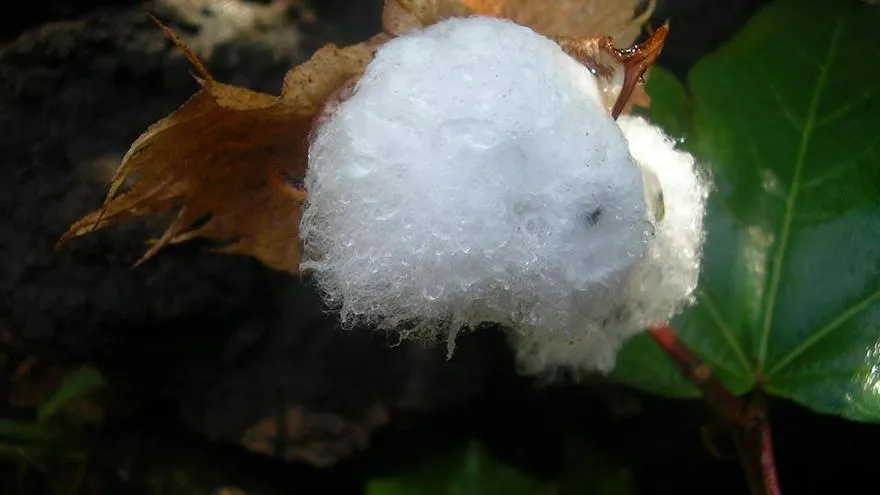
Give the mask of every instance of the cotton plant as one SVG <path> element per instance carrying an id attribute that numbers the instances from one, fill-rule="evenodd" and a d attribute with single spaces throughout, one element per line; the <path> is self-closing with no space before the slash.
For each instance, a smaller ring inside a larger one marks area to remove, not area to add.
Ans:
<path id="1" fill-rule="evenodd" d="M 690 154 L 675 149 L 675 142 L 643 118 L 621 114 L 617 102 L 623 81 L 619 75 L 605 75 L 558 42 L 511 21 L 486 17 L 453 18 L 391 40 L 379 48 L 363 75 L 313 132 L 304 186 L 308 193 L 300 229 L 304 252 L 301 270 L 310 273 L 329 306 L 339 309 L 342 326 L 371 325 L 394 331 L 406 338 L 446 339 L 451 355 L 458 332 L 491 321 L 507 328 L 525 371 L 535 373 L 559 367 L 608 371 L 622 342 L 647 326 L 668 319 L 690 302 L 698 277 L 707 186 Z"/>
<path id="2" fill-rule="evenodd" d="M 219 82 L 174 32 L 162 26 L 191 62 L 202 89 L 176 111 L 147 129 L 125 155 L 104 204 L 72 225 L 61 242 L 134 217 L 174 213 L 173 220 L 137 264 L 152 258 L 163 247 L 199 237 L 219 240 L 221 252 L 253 256 L 273 269 L 311 276 L 329 308 L 338 309 L 343 327 L 367 324 L 425 341 L 445 339 L 451 356 L 458 332 L 492 321 L 506 328 L 528 373 L 559 366 L 608 371 L 621 342 L 651 323 L 663 321 L 689 302 L 699 268 L 705 186 L 692 160 L 650 123 L 631 116 L 632 106 L 649 102 L 640 80 L 661 49 L 667 30 L 662 26 L 644 44 L 631 46 L 654 4 L 639 13 L 642 0 L 564 0 L 551 12 L 528 0 L 385 0 L 382 32 L 361 43 L 343 47 L 325 45 L 307 61 L 289 70 L 278 97 Z"/>
<path id="3" fill-rule="evenodd" d="M 872 7 L 861 1 L 776 0 L 758 13 L 732 41 L 698 63 L 689 73 L 687 90 L 671 77 L 657 83 L 682 97 L 675 116 L 690 119 L 689 147 L 699 149 L 719 183 L 711 228 L 712 260 L 703 267 L 700 302 L 676 330 L 664 323 L 691 304 L 700 269 L 708 182 L 691 157 L 657 127 L 631 111 L 650 102 L 639 82 L 658 54 L 667 30 L 659 27 L 644 43 L 632 46 L 655 4 L 641 0 L 557 0 L 551 8 L 536 0 L 385 0 L 381 31 L 366 41 L 343 47 L 328 44 L 287 72 L 278 96 L 218 82 L 170 28 L 165 30 L 191 62 L 201 88 L 188 102 L 147 129 L 126 152 L 103 205 L 72 224 L 61 242 L 134 218 L 172 213 L 172 221 L 137 263 L 147 261 L 164 247 L 199 237 L 218 241 L 221 252 L 254 257 L 270 268 L 298 276 L 312 276 L 328 307 L 338 310 L 343 327 L 367 324 L 426 341 L 446 340 L 452 353 L 458 332 L 496 321 L 507 331 L 524 373 L 552 376 L 562 367 L 579 373 L 611 370 L 623 342 L 647 328 L 654 346 L 635 345 L 614 378 L 645 390 L 683 398 L 701 391 L 723 429 L 733 432 L 753 493 L 779 494 L 767 407 L 769 397 L 783 397 L 822 413 L 863 421 L 878 421 L 877 276 L 874 134 L 852 129 L 876 129 L 876 77 L 880 40 Z M 800 57 L 781 47 L 799 47 Z M 848 191 L 829 200 L 828 191 Z"/>

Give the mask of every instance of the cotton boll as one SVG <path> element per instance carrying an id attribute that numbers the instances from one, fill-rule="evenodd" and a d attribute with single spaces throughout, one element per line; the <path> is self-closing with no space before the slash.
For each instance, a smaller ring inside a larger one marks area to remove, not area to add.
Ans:
<path id="1" fill-rule="evenodd" d="M 633 273 L 629 292 L 633 300 L 638 303 L 640 316 L 643 324 L 658 323 L 670 318 L 690 302 L 698 281 L 704 236 L 703 223 L 706 201 L 709 191 L 708 179 L 701 174 L 692 155 L 674 148 L 676 143 L 657 127 L 640 117 L 624 116 L 617 121 L 629 144 L 631 154 L 642 168 L 656 177 L 662 192 L 664 216 L 656 225 L 655 233 L 649 245 L 648 255 Z"/>
<path id="2" fill-rule="evenodd" d="M 624 135 L 605 109 L 594 76 L 550 40 L 526 28 L 505 20 L 476 17 L 446 21 L 388 42 L 380 49 L 351 94 L 318 129 L 311 145 L 305 182 L 309 195 L 300 230 L 305 249 L 302 269 L 310 272 L 329 304 L 339 307 L 343 324 L 370 323 L 420 337 L 451 336 L 461 327 L 492 320 L 526 332 L 564 334 L 580 331 L 586 321 L 606 318 L 629 288 L 632 271 L 647 254 L 648 223 L 641 171 L 629 154 Z"/>
<path id="3" fill-rule="evenodd" d="M 662 322 L 670 318 L 690 302 L 699 277 L 705 204 L 708 193 L 708 182 L 698 171 L 692 155 L 675 149 L 675 143 L 658 128 L 640 117 L 620 116 L 618 123 L 627 140 L 631 154 L 648 177 L 645 193 L 649 204 L 662 202 L 662 218 L 655 221 L 654 234 L 649 241 L 647 254 L 630 272 L 625 295 L 611 317 L 602 325 L 597 326 L 594 319 L 581 322 L 581 329 L 567 336 L 540 332 L 519 332 L 513 337 L 523 372 L 530 374 L 544 373 L 559 368 L 566 368 L 576 371 L 608 371 L 613 368 L 615 355 L 625 340 L 650 325 Z"/>

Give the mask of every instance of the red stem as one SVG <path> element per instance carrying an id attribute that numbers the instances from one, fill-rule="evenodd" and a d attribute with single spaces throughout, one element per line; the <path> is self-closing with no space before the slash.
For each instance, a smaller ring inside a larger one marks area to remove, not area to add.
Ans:
<path id="1" fill-rule="evenodd" d="M 708 401 L 723 420 L 734 423 L 740 423 L 745 415 L 746 406 L 743 400 L 730 393 L 724 384 L 717 379 L 712 372 L 711 368 L 698 357 L 682 342 L 677 333 L 670 325 L 666 324 L 662 326 L 650 327 L 648 332 L 659 345 L 673 360 L 678 366 L 684 375 L 689 379 L 701 390 Z"/>
<path id="2" fill-rule="evenodd" d="M 677 332 L 667 324 L 649 328 L 649 334 L 672 360 L 676 363 L 684 375 L 700 389 L 719 419 L 732 431 L 750 485 L 754 494 L 773 495 L 781 495 L 772 446 L 770 427 L 763 404 L 758 396 L 737 397 L 732 394 L 723 383 L 714 376 L 710 367 L 706 364 L 682 342 Z"/>
<path id="3" fill-rule="evenodd" d="M 761 461 L 764 489 L 767 495 L 781 495 L 773 448 L 771 431 L 769 422 L 766 418 L 762 418 L 760 425 L 761 433 Z"/>

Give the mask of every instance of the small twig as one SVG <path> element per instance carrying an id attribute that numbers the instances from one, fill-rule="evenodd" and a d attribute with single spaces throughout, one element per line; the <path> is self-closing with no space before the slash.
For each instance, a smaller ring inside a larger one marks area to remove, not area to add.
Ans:
<path id="1" fill-rule="evenodd" d="M 669 357 L 676 363 L 684 375 L 700 389 L 710 406 L 721 421 L 732 433 L 751 491 L 756 495 L 781 495 L 772 447 L 772 441 L 769 423 L 763 403 L 758 395 L 739 397 L 732 394 L 727 388 L 712 372 L 711 368 L 687 347 L 673 328 L 667 324 L 650 328 L 648 332 Z"/>
<path id="2" fill-rule="evenodd" d="M 693 353 L 680 339 L 676 331 L 668 325 L 649 328 L 649 333 L 665 352 L 676 362 L 683 374 L 699 388 L 715 411 L 721 414 L 721 419 L 727 422 L 736 423 L 741 421 L 746 415 L 746 406 L 744 401 L 730 393 L 722 382 L 715 377 L 709 366 Z"/>
<path id="3" fill-rule="evenodd" d="M 761 460 L 764 490 L 769 495 L 781 495 L 775 461 L 770 424 L 766 417 L 762 416 L 760 423 L 761 439 Z"/>

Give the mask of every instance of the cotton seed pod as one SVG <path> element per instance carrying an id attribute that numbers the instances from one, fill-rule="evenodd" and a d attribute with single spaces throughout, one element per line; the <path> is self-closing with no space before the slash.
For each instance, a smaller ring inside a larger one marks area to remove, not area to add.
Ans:
<path id="1" fill-rule="evenodd" d="M 405 337 L 447 337 L 451 347 L 458 329 L 489 321 L 504 324 L 520 335 L 577 335 L 581 330 L 594 327 L 616 339 L 617 326 L 602 324 L 631 297 L 633 275 L 653 255 L 652 240 L 657 238 L 656 209 L 646 203 L 645 188 L 657 190 L 631 152 L 620 126 L 612 119 L 595 75 L 551 40 L 513 22 L 492 18 L 450 19 L 383 44 L 353 89 L 314 130 L 305 182 L 309 195 L 300 229 L 304 247 L 302 270 L 310 273 L 329 304 L 340 309 L 343 326 L 365 323 L 399 331 Z"/>

